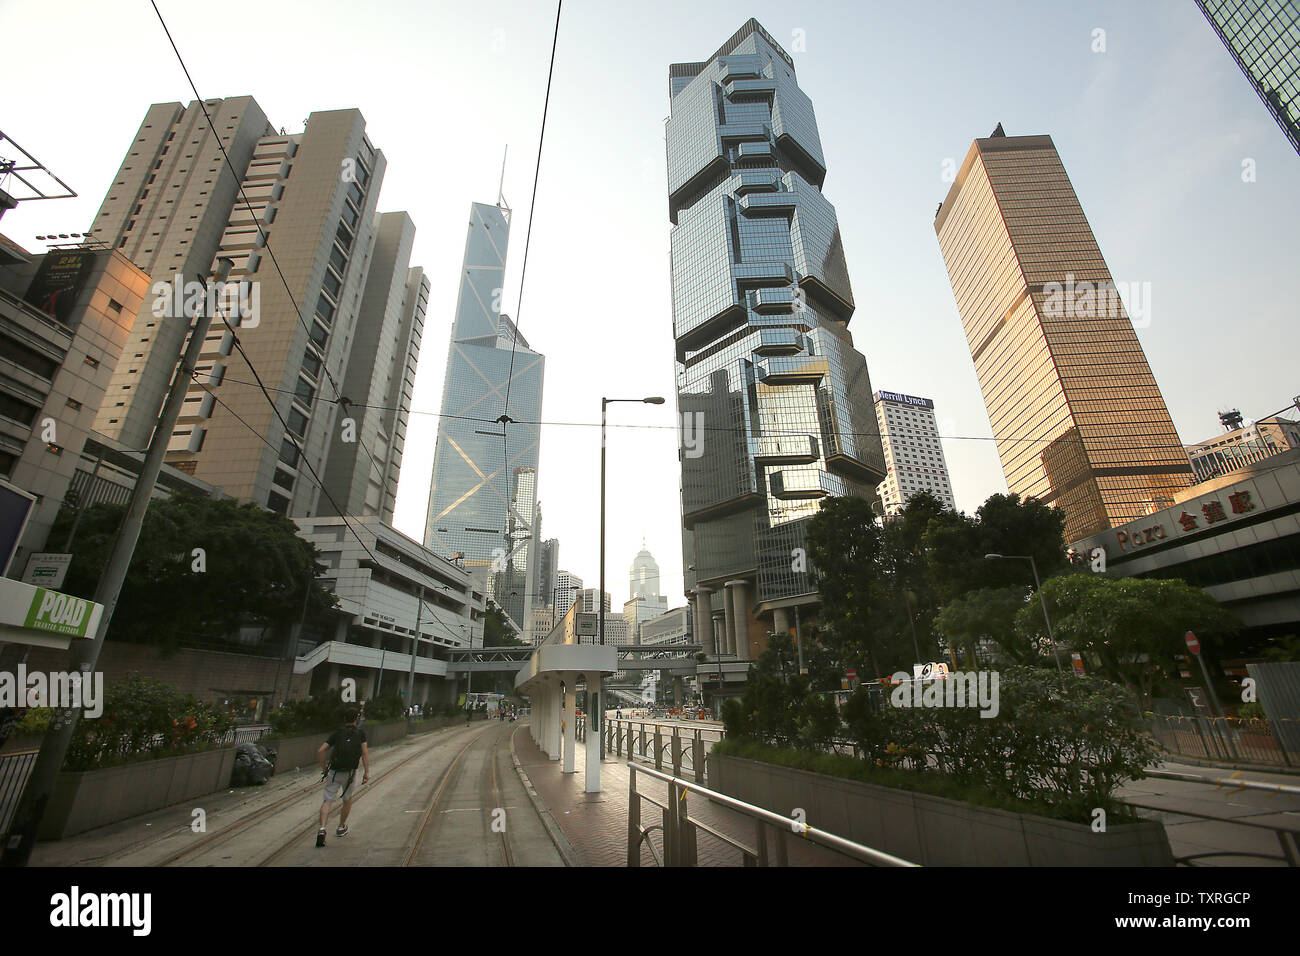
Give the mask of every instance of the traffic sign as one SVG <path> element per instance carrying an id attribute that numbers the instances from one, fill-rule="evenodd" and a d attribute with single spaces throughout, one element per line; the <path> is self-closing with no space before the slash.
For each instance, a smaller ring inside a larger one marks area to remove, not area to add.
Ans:
<path id="1" fill-rule="evenodd" d="M 1071 656 L 1073 667 L 1077 675 L 1082 676 L 1085 674 L 1085 669 L 1082 657 L 1079 652 L 1072 652 Z"/>
<path id="2" fill-rule="evenodd" d="M 845 675 L 849 680 L 853 680 L 857 678 L 857 674 L 856 669 L 851 668 L 846 670 Z"/>
<path id="3" fill-rule="evenodd" d="M 1195 655 L 1199 655 L 1201 649 L 1200 642 L 1190 630 L 1185 635 L 1185 641 L 1189 651 Z"/>

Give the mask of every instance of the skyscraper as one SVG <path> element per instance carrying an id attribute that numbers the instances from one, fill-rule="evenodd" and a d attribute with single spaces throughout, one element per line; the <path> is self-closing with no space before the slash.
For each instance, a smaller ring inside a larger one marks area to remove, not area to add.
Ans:
<path id="1" fill-rule="evenodd" d="M 930 399 L 884 391 L 875 393 L 877 423 L 881 437 L 888 475 L 878 488 L 885 515 L 892 515 L 900 513 L 912 495 L 924 491 L 933 495 L 948 508 L 956 509 L 943 451 L 935 420 L 934 404 Z"/>
<path id="2" fill-rule="evenodd" d="M 477 203 L 472 205 L 456 315 L 452 326 L 425 531 L 425 545 L 449 558 L 461 554 L 467 567 L 480 569 L 490 595 L 522 632 L 527 630 L 536 582 L 534 555 L 538 462 L 544 357 L 532 350 L 500 307 L 510 224 L 510 209 Z M 495 422 L 505 414 L 514 421 Z"/>
<path id="3" fill-rule="evenodd" d="M 629 575 L 629 594 L 630 598 L 658 596 L 660 592 L 659 567 L 650 553 L 644 547 L 643 540 L 643 548 L 635 557 L 631 565 Z"/>
<path id="4" fill-rule="evenodd" d="M 1009 490 L 1062 508 L 1069 542 L 1147 513 L 1190 484 L 1191 469 L 1131 321 L 1050 136 L 1006 137 L 999 123 L 991 137 L 974 141 L 934 223 L 981 386 Z M 1131 297 L 1150 303 L 1150 295 L 1135 284 Z"/>
<path id="5" fill-rule="evenodd" d="M 365 119 L 357 109 L 312 112 L 301 133 L 276 133 L 251 97 L 204 101 L 229 157 L 229 166 L 213 138 L 200 103 L 151 106 L 95 221 L 94 233 L 150 273 L 154 286 L 135 318 L 128 341 L 96 420 L 95 430 L 135 448 L 147 444 L 190 322 L 177 307 L 181 288 L 206 279 L 217 257 L 232 259 L 231 281 L 250 291 L 251 314 L 239 318 L 225 309 L 249 361 L 234 349 L 234 335 L 215 316 L 192 383 L 169 443 L 166 462 L 236 497 L 294 516 L 334 512 L 302 460 L 311 463 L 345 512 L 390 516 L 401 450 L 400 419 L 379 408 L 342 411 L 329 376 L 353 404 L 410 404 L 402 389 L 390 388 L 418 351 L 417 295 L 412 295 L 412 315 L 404 315 L 412 226 L 404 213 L 387 217 L 387 238 L 375 250 L 378 194 L 387 162 L 365 135 Z M 273 395 L 284 426 L 255 382 L 249 362 Z"/>
<path id="6" fill-rule="evenodd" d="M 1293 0 L 1196 0 L 1198 6 L 1251 84 L 1295 150 L 1300 154 L 1300 4 Z"/>
<path id="7" fill-rule="evenodd" d="M 763 648 L 768 630 L 788 631 L 791 608 L 818 602 L 803 555 L 807 523 L 826 496 L 855 495 L 872 501 L 886 470 L 875 426 L 867 365 L 846 327 L 855 309 L 835 212 L 821 192 L 826 170 L 812 104 L 796 82 L 793 61 L 753 18 L 705 61 L 670 65 L 671 115 L 666 128 L 678 412 L 682 417 L 681 485 L 685 579 L 706 652 L 750 658 Z"/>

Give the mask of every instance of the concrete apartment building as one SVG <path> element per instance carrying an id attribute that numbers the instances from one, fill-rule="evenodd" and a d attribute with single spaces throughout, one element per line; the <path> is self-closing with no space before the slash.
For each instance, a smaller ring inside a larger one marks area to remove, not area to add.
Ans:
<path id="1" fill-rule="evenodd" d="M 151 106 L 95 220 L 92 232 L 150 273 L 153 294 L 140 308 L 96 424 L 98 431 L 131 447 L 145 446 L 190 323 L 164 302 L 175 283 L 205 280 L 218 256 L 234 261 L 228 282 L 239 286 L 255 314 L 227 316 L 286 424 L 275 415 L 224 323 L 215 317 L 182 413 L 169 443 L 167 463 L 234 496 L 291 516 L 338 510 L 391 516 L 406 416 L 375 408 L 345 413 L 335 401 L 341 394 L 355 404 L 407 405 L 427 291 L 408 263 L 413 226 L 403 213 L 377 216 L 376 204 L 386 162 L 365 136 L 365 120 L 355 108 L 311 113 L 300 133 L 276 133 L 250 96 L 204 102 L 221 140 L 214 138 L 199 103 Z M 332 507 L 305 466 L 304 459 L 323 477 L 339 508 Z"/>
<path id="2" fill-rule="evenodd" d="M 876 416 L 886 463 L 888 477 L 877 488 L 885 516 L 901 513 L 911 495 L 924 491 L 933 495 L 949 509 L 955 509 L 955 503 L 934 413 L 934 403 L 930 399 L 878 390 L 875 394 Z"/>

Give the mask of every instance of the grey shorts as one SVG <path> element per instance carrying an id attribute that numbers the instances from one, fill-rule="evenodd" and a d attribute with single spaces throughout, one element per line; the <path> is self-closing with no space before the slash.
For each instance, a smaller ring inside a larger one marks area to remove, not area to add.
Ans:
<path id="1" fill-rule="evenodd" d="M 330 771 L 326 774 L 324 797 L 325 802 L 334 802 L 338 800 L 349 800 L 353 798 L 362 776 L 359 768 L 351 771 Z"/>

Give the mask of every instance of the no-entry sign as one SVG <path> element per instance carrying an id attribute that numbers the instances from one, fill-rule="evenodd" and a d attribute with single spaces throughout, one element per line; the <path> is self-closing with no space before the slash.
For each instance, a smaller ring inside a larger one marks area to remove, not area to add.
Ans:
<path id="1" fill-rule="evenodd" d="M 1200 652 L 1200 644 L 1193 632 L 1189 631 L 1185 634 L 1186 646 L 1191 653 L 1198 656 Z"/>

